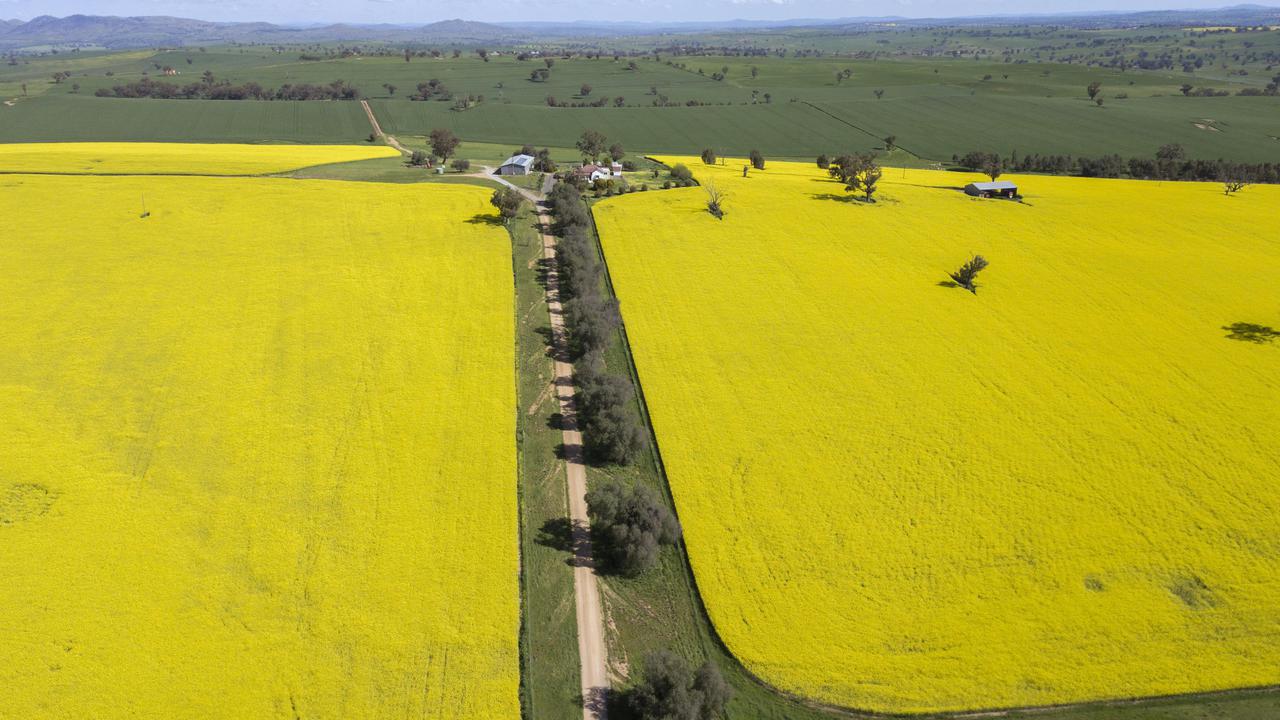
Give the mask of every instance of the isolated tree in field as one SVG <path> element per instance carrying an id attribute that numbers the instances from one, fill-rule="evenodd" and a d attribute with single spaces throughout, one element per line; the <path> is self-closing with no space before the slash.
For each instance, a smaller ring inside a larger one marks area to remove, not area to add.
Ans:
<path id="1" fill-rule="evenodd" d="M 710 148 L 704 148 L 701 154 L 701 158 L 704 164 L 712 165 L 716 164 L 717 156 L 714 150 Z"/>
<path id="2" fill-rule="evenodd" d="M 707 196 L 707 207 L 709 212 L 718 219 L 723 219 L 724 213 L 724 203 L 727 199 L 727 194 L 722 191 L 711 182 L 706 182 L 703 186 Z"/>
<path id="3" fill-rule="evenodd" d="M 874 89 L 874 94 L 877 99 L 881 99 L 885 93 L 884 89 Z"/>
<path id="4" fill-rule="evenodd" d="M 550 70 L 553 66 L 555 64 L 555 60 L 552 58 L 544 58 L 543 61 L 546 69 Z"/>
<path id="5" fill-rule="evenodd" d="M 750 69 L 750 74 L 753 79 L 757 78 L 759 73 L 758 67 L 753 65 Z"/>
<path id="6" fill-rule="evenodd" d="M 614 143 L 609 147 L 608 152 L 612 161 L 618 162 L 626 155 L 622 145 L 619 143 Z"/>
<path id="7" fill-rule="evenodd" d="M 394 96 L 397 86 L 389 83 L 384 83 L 382 86 L 388 93 L 389 96 Z"/>
<path id="8" fill-rule="evenodd" d="M 505 222 L 516 216 L 523 201 L 523 197 L 515 189 L 505 186 L 494 191 L 490 201 L 493 206 L 498 209 L 500 215 Z"/>
<path id="9" fill-rule="evenodd" d="M 549 77 L 549 71 L 542 68 L 531 70 L 530 76 L 530 80 L 534 82 L 545 82 Z"/>
<path id="10" fill-rule="evenodd" d="M 576 146 L 585 158 L 589 158 L 594 162 L 607 150 L 607 138 L 600 132 L 593 130 L 586 130 L 582 134 L 576 144 Z"/>
<path id="11" fill-rule="evenodd" d="M 733 694 L 733 690 L 724 679 L 715 665 L 708 661 L 693 672 L 683 659 L 667 651 L 659 651 L 645 657 L 643 680 L 626 694 L 627 707 L 637 720 L 709 720 L 720 717 Z"/>
<path id="12" fill-rule="evenodd" d="M 586 97 L 590 95 L 592 91 L 592 86 L 584 82 L 580 87 L 580 93 L 579 93 L 581 97 Z"/>
<path id="13" fill-rule="evenodd" d="M 766 104 L 771 104 L 772 98 L 772 97 L 771 93 L 765 92 L 767 93 L 762 94 Z"/>
<path id="14" fill-rule="evenodd" d="M 957 284 L 967 290 L 976 295 L 976 289 L 975 280 L 979 273 L 988 266 L 988 263 L 982 255 L 976 255 L 966 262 L 956 271 L 950 274 L 951 279 Z"/>
<path id="15" fill-rule="evenodd" d="M 414 150 L 411 154 L 409 164 L 413 166 L 426 166 L 429 161 L 429 157 L 425 151 L 419 150 Z"/>
<path id="16" fill-rule="evenodd" d="M 610 569 L 624 575 L 636 576 L 653 567 L 657 562 L 661 546 L 673 544 L 679 538 L 680 530 L 675 517 L 668 508 L 647 485 L 637 485 L 627 489 L 617 483 L 612 482 L 593 487 L 585 496 L 598 554 Z M 621 380 L 616 376 L 601 376 L 612 381 Z"/>
<path id="17" fill-rule="evenodd" d="M 454 160 L 451 164 L 451 168 L 457 172 L 464 172 L 470 169 L 470 161 L 467 159 L 463 159 L 459 158 Z"/>
<path id="18" fill-rule="evenodd" d="M 752 149 L 749 154 L 750 165 L 755 169 L 760 170 L 765 169 L 765 159 L 761 153 L 756 149 Z"/>
<path id="19" fill-rule="evenodd" d="M 1171 162 L 1181 161 L 1186 157 L 1184 148 L 1180 144 L 1174 143 L 1162 145 L 1156 152 L 1156 158 L 1158 161 Z"/>
<path id="20" fill-rule="evenodd" d="M 981 167 L 981 172 L 989 177 L 992 183 L 1003 174 L 1004 167 L 1004 163 L 1002 159 L 999 155 L 993 153 L 988 155 L 983 161 Z"/>
<path id="21" fill-rule="evenodd" d="M 412 57 L 412 51 L 406 48 L 403 52 L 403 58 L 406 63 L 410 62 Z"/>
<path id="22" fill-rule="evenodd" d="M 1181 93 L 1185 96 L 1189 96 L 1190 92 L 1194 89 L 1194 85 L 1184 83 L 1179 88 Z"/>
<path id="23" fill-rule="evenodd" d="M 1092 100 L 1096 99 L 1101 89 L 1101 82 L 1095 81 L 1089 84 L 1086 89 L 1089 98 Z"/>
<path id="24" fill-rule="evenodd" d="M 211 70 L 205 70 L 201 77 L 203 83 L 207 85 L 211 85 L 214 83 L 215 77 Z"/>
<path id="25" fill-rule="evenodd" d="M 891 152 L 897 147 L 896 142 L 896 136 L 891 135 L 882 139 L 885 145 L 886 152 Z"/>
<path id="26" fill-rule="evenodd" d="M 434 154 L 446 161 L 455 151 L 462 141 L 451 130 L 443 128 L 438 128 L 431 131 L 429 135 L 429 143 Z"/>
<path id="27" fill-rule="evenodd" d="M 488 51 L 486 49 L 481 48 L 475 50 L 476 54 L 484 61 L 488 63 L 489 59 Z"/>
<path id="28" fill-rule="evenodd" d="M 817 167 L 821 169 L 826 170 L 830 168 L 831 162 L 830 158 L 825 154 L 820 154 L 816 159 L 816 163 Z"/>
<path id="29" fill-rule="evenodd" d="M 1251 179 L 1247 170 L 1237 165 L 1224 165 L 1219 173 L 1219 179 L 1224 183 L 1224 194 L 1229 196 L 1242 190 L 1250 184 Z"/>

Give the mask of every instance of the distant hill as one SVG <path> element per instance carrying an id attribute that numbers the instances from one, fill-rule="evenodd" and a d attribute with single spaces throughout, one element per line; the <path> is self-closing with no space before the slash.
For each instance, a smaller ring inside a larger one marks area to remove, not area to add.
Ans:
<path id="1" fill-rule="evenodd" d="M 1257 5 L 1239 5 L 1211 10 L 1173 10 L 1124 13 L 1080 13 L 942 18 L 862 17 L 765 21 L 736 19 L 716 22 L 557 22 L 489 23 L 452 19 L 424 25 L 379 24 L 375 25 L 341 24 L 302 27 L 284 26 L 261 22 L 229 23 L 160 16 L 129 17 L 74 15 L 62 18 L 43 16 L 27 21 L 0 21 L 0 49 L 8 50 L 42 46 L 100 46 L 115 48 L 240 43 L 286 44 L 320 42 L 353 42 L 493 44 L 575 37 L 634 37 L 660 34 L 810 28 L 836 33 L 892 24 L 897 27 L 1050 24 L 1087 28 L 1188 25 L 1280 25 L 1280 8 Z"/>
<path id="2" fill-rule="evenodd" d="M 479 22 L 452 20 L 417 26 L 340 24 L 301 28 L 262 23 L 224 23 L 163 16 L 129 17 L 74 15 L 63 18 L 41 16 L 24 23 L 20 21 L 0 21 L 0 48 L 13 49 L 50 45 L 71 46 L 97 45 L 112 48 L 193 45 L 228 43 L 294 43 L 347 41 L 382 42 L 491 42 L 517 39 L 529 32 L 518 33 L 513 29 Z"/>

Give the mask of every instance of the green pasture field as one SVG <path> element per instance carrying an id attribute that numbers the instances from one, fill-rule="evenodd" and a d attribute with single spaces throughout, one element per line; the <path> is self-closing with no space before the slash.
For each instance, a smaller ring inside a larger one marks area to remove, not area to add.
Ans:
<path id="1" fill-rule="evenodd" d="M 754 149 L 777 159 L 880 148 L 890 134 L 911 154 L 896 159 L 905 163 L 944 161 L 974 149 L 1046 154 L 1150 156 L 1161 143 L 1180 142 L 1192 157 L 1258 161 L 1280 157 L 1280 101 L 1273 97 L 1185 98 L 1178 90 L 1184 81 L 1232 90 L 1264 83 L 1272 76 L 1261 61 L 1280 44 L 1280 32 L 1203 36 L 1177 32 L 1129 37 L 1121 31 L 1059 32 L 1024 38 L 1013 30 L 990 37 L 916 30 L 842 35 L 847 54 L 874 47 L 875 57 L 657 55 L 553 58 L 549 81 L 531 82 L 530 72 L 547 66 L 541 58 L 520 61 L 507 49 L 484 62 L 474 53 L 442 58 L 364 55 L 301 61 L 301 55 L 323 55 L 325 49 L 244 47 L 114 53 L 66 53 L 22 59 L 18 65 L 0 65 L 0 93 L 17 99 L 0 110 L 0 142 L 77 140 L 353 143 L 366 141 L 370 128 L 355 102 L 206 101 L 98 98 L 95 91 L 148 77 L 181 84 L 199 81 L 204 72 L 232 83 L 256 82 L 266 87 L 345 80 L 368 96 L 384 130 L 404 139 L 445 126 L 469 142 L 571 148 L 584 130 L 597 129 L 632 152 L 696 154 L 709 147 L 721 154 L 743 155 Z M 1078 48 L 1082 37 L 1125 40 L 1127 48 L 1177 46 L 1200 57 L 1237 57 L 1238 66 L 1209 65 L 1195 77 L 1175 70 L 1123 70 L 1087 65 L 1108 46 Z M 457 95 L 484 96 L 480 105 L 459 111 L 448 101 L 410 102 L 417 84 L 435 78 Z M 967 58 L 892 55 L 937 47 L 987 53 Z M 548 95 L 570 104 L 609 97 L 609 108 L 548 107 Z M 1088 101 L 1085 86 L 1100 81 L 1103 108 Z M 1027 62 L 1027 53 L 1058 56 L 1071 62 Z M 60 70 L 73 76 L 56 85 L 49 78 Z M 180 75 L 164 78 L 158 71 L 172 66 Z M 13 94 L 20 83 L 27 83 L 27 97 Z M 1009 63 L 990 53 L 1010 51 Z M 660 98 L 675 106 L 653 107 Z"/>

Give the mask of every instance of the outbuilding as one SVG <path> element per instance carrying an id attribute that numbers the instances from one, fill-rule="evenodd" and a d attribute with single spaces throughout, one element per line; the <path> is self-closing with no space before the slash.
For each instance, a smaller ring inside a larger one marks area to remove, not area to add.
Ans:
<path id="1" fill-rule="evenodd" d="M 999 197 L 1012 199 L 1018 197 L 1018 189 L 1016 184 L 1008 181 L 992 181 L 988 182 L 973 182 L 965 186 L 964 191 L 970 196 L 990 198 Z"/>
<path id="2" fill-rule="evenodd" d="M 533 156 L 522 154 L 518 154 L 512 156 L 502 163 L 497 170 L 497 175 L 526 175 L 532 172 L 535 160 Z"/>

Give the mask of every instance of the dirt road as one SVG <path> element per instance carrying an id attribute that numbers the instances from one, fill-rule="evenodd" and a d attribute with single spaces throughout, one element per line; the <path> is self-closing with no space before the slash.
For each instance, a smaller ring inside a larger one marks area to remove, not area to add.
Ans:
<path id="1" fill-rule="evenodd" d="M 385 134 L 382 130 L 370 106 L 367 101 L 362 99 L 360 103 L 364 110 L 370 123 L 375 136 L 383 138 L 389 145 L 405 155 L 411 155 L 410 151 L 400 144 L 393 136 Z"/>
<path id="2" fill-rule="evenodd" d="M 581 686 L 584 705 L 584 720 L 604 720 L 606 716 L 606 697 L 608 689 L 607 660 L 601 599 L 592 554 L 589 522 L 585 497 L 587 486 L 581 434 L 577 425 L 572 366 L 568 361 L 567 343 L 562 306 L 559 298 L 558 275 L 555 252 L 556 237 L 550 232 L 550 217 L 545 208 L 539 206 L 539 221 L 542 226 L 543 255 L 550 267 L 546 283 L 546 299 L 549 310 L 552 333 L 554 365 L 554 384 L 560 407 L 572 531 L 576 616 L 581 672 Z"/>

